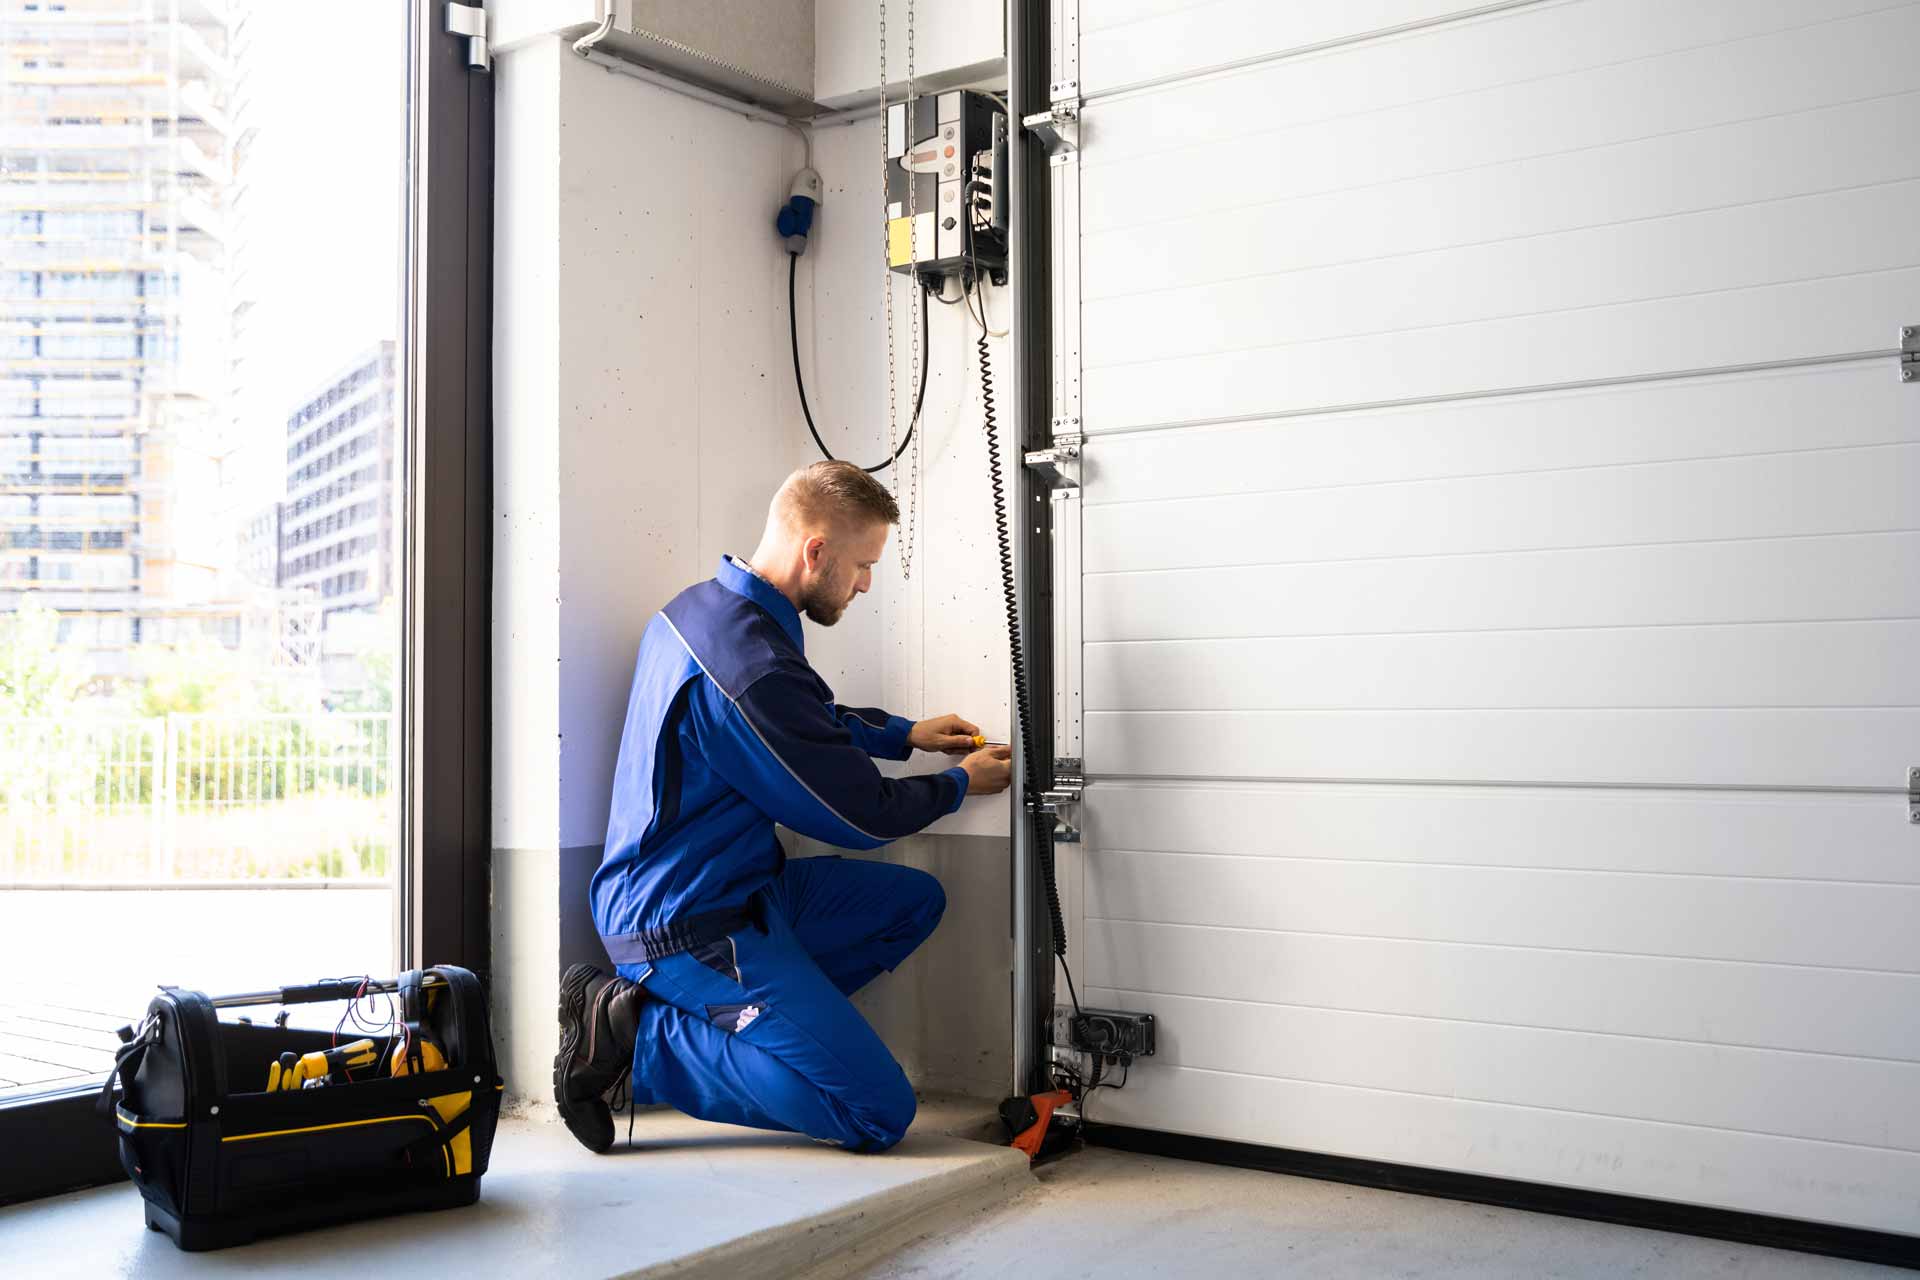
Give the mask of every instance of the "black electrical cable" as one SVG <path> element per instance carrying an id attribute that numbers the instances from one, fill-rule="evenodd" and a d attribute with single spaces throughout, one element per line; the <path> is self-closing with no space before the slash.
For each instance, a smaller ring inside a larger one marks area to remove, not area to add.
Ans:
<path id="1" fill-rule="evenodd" d="M 1032 748 L 1035 741 L 1023 643 L 1020 632 L 1020 613 L 1011 548 L 1004 475 L 1002 467 L 988 336 L 983 323 L 977 338 L 983 420 L 988 446 L 988 462 L 1021 746 L 1024 791 L 1033 830 L 1033 847 L 1037 849 L 1052 933 L 1052 949 L 1064 972 L 1076 1017 L 1081 1010 L 1067 959 L 1067 945 L 1050 832 L 1036 802 L 1041 788 Z M 973 281 L 964 284 L 970 292 Z"/>
<path id="2" fill-rule="evenodd" d="M 797 392 L 809 431 L 819 450 L 828 461 L 838 461 L 825 444 L 816 427 L 806 395 L 798 342 L 796 296 L 797 254 L 789 254 L 789 312 L 791 349 Z M 930 358 L 922 362 L 912 417 L 906 434 L 891 457 L 881 463 L 861 468 L 868 473 L 877 473 L 896 463 L 911 442 L 919 420 L 926 390 L 928 372 L 931 362 Z M 920 323 L 923 349 L 927 347 L 929 338 L 927 291 L 923 286 L 921 290 Z"/>
<path id="3" fill-rule="evenodd" d="M 1090 1123 L 1089 1113 L 1090 1101 L 1093 1093 L 1102 1088 L 1116 1091 L 1124 1088 L 1130 1075 L 1131 1057 L 1122 1056 L 1120 1060 L 1122 1065 L 1122 1074 L 1118 1083 L 1102 1079 L 1102 1067 L 1096 1066 L 1092 1082 L 1086 1085 L 1079 1096 L 1081 1122 L 1083 1127 Z"/>

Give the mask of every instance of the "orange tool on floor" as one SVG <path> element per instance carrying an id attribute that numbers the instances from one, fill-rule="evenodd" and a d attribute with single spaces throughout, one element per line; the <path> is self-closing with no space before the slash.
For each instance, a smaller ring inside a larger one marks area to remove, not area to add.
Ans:
<path id="1" fill-rule="evenodd" d="M 1038 1157 L 1056 1109 L 1072 1102 L 1072 1094 L 1066 1090 L 1057 1090 L 1021 1099 L 1010 1099 L 1002 1105 L 1002 1115 L 1011 1129 L 1021 1125 L 1010 1144 L 1014 1148 L 1025 1152 L 1031 1160 Z M 1018 1107 L 1017 1115 L 1009 1112 Z"/>

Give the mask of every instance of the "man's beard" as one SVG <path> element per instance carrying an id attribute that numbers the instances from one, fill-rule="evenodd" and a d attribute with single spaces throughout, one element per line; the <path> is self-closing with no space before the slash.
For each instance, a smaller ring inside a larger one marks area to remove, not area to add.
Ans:
<path id="1" fill-rule="evenodd" d="M 836 596 L 830 585 L 837 576 L 837 564 L 830 564 L 817 582 L 806 590 L 801 599 L 801 608 L 807 618 L 821 626 L 833 626 L 841 619 L 851 599 Z"/>

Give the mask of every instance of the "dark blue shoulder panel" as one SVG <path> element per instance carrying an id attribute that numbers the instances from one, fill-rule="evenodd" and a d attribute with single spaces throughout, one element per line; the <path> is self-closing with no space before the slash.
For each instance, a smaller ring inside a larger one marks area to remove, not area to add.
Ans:
<path id="1" fill-rule="evenodd" d="M 736 700 L 760 677 L 775 669 L 805 668 L 804 660 L 780 625 L 760 605 L 711 579 L 680 592 L 662 611 L 698 663 L 730 700 Z"/>

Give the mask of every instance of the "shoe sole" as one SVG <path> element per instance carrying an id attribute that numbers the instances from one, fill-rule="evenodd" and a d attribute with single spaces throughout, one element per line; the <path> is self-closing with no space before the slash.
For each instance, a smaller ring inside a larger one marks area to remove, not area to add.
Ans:
<path id="1" fill-rule="evenodd" d="M 598 1099 L 578 1100 L 569 1097 L 565 1085 L 567 1071 L 577 1045 L 570 1042 L 566 1033 L 570 1025 L 579 1029 L 581 1035 L 589 1035 L 592 1029 L 587 1023 L 586 992 L 592 979 L 601 975 L 601 971 L 589 964 L 577 964 L 570 967 L 563 976 L 560 993 L 559 1022 L 562 1028 L 561 1047 L 555 1057 L 552 1078 L 554 1100 L 564 1122 L 574 1137 L 595 1154 L 603 1153 L 612 1147 L 614 1132 L 610 1110 L 603 1118 L 592 1109 L 596 1104 L 604 1110 L 605 1104 Z"/>

